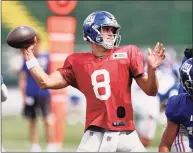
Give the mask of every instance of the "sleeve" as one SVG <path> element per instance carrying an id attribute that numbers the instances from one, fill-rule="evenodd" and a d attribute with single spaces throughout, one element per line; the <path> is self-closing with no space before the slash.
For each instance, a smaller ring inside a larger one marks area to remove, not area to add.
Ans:
<path id="1" fill-rule="evenodd" d="M 63 77 L 67 82 L 68 84 L 76 88 L 78 88 L 78 87 L 75 75 L 73 70 L 72 63 L 70 60 L 70 56 L 69 55 L 66 59 L 62 68 L 57 69 Z"/>
<path id="2" fill-rule="evenodd" d="M 28 70 L 26 65 L 25 60 L 23 60 L 23 64 L 21 70 L 22 71 L 27 72 Z"/>
<path id="3" fill-rule="evenodd" d="M 137 77 L 141 75 L 141 77 L 143 73 L 144 75 L 144 58 L 143 54 L 138 47 L 132 45 L 130 49 L 129 55 L 130 59 L 130 66 L 129 68 L 132 75 L 132 77 L 136 78 Z"/>
<path id="4" fill-rule="evenodd" d="M 174 95 L 173 97 L 169 98 L 169 99 L 166 105 L 166 109 L 165 112 L 167 119 L 177 124 L 183 124 L 186 120 L 186 118 L 184 114 L 184 107 L 180 105 L 179 100 L 176 99 Z"/>

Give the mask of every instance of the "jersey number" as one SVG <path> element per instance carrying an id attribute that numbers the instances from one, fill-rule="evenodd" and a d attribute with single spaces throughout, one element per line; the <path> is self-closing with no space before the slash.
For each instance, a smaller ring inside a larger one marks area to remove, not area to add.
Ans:
<path id="1" fill-rule="evenodd" d="M 108 71 L 104 69 L 100 69 L 102 70 L 96 70 L 92 73 L 91 78 L 92 83 L 94 92 L 96 97 L 101 100 L 106 100 L 111 96 L 110 83 L 110 76 Z M 103 75 L 104 77 L 104 81 L 100 82 L 97 82 L 97 81 L 96 77 L 100 75 Z M 98 89 L 102 87 L 105 88 L 105 94 L 101 95 L 99 93 Z"/>

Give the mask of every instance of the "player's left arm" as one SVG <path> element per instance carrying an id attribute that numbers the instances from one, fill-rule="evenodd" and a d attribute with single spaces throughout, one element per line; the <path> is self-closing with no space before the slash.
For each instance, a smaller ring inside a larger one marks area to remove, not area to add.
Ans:
<path id="1" fill-rule="evenodd" d="M 137 77 L 135 78 L 137 83 L 140 87 L 147 95 L 151 96 L 155 96 L 157 94 L 159 86 L 158 80 L 156 74 L 156 68 L 159 67 L 165 58 L 165 49 L 162 44 L 158 42 L 155 47 L 153 51 L 152 52 L 150 48 L 148 54 L 147 58 L 148 72 L 148 74 L 146 75 L 144 75 L 140 77 Z"/>
<path id="2" fill-rule="evenodd" d="M 168 120 L 167 122 L 167 126 L 162 136 L 161 141 L 159 147 L 159 152 L 170 152 L 171 148 L 172 145 L 174 141 L 177 134 L 179 128 L 179 124 L 177 124 Z"/>

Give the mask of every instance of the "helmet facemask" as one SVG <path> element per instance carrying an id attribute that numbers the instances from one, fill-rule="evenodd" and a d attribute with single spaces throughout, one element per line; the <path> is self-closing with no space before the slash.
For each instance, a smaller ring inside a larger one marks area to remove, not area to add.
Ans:
<path id="1" fill-rule="evenodd" d="M 192 76 L 193 72 L 192 59 L 191 57 L 190 59 L 186 60 L 180 68 L 180 74 L 181 80 L 180 80 L 183 87 L 186 91 L 188 93 L 191 95 L 193 95 L 193 74 Z"/>
<path id="2" fill-rule="evenodd" d="M 193 95 L 193 80 L 188 80 L 186 81 L 185 81 L 183 85 L 185 90 L 190 94 Z"/>

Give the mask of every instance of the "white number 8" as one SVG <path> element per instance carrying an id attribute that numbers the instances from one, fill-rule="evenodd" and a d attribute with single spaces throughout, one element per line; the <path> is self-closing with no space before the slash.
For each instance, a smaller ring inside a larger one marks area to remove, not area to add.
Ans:
<path id="1" fill-rule="evenodd" d="M 103 69 L 99 70 L 97 70 L 92 73 L 91 78 L 92 83 L 94 92 L 96 97 L 101 100 L 107 100 L 111 95 L 110 85 L 109 82 L 110 84 L 110 79 L 109 72 L 107 70 Z M 98 75 L 103 75 L 104 77 L 104 81 L 102 82 L 97 82 L 96 78 L 97 78 Z M 99 94 L 98 90 L 100 87 L 104 87 L 105 89 L 105 94 L 101 95 Z"/>

